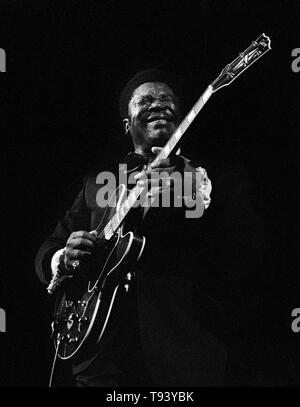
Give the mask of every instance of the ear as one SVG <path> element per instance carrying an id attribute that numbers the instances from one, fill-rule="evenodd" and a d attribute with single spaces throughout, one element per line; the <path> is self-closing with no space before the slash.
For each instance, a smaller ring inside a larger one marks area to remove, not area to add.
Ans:
<path id="1" fill-rule="evenodd" d="M 126 118 L 122 120 L 124 129 L 125 131 L 125 133 L 127 136 L 130 131 L 129 119 L 127 118 Z"/>

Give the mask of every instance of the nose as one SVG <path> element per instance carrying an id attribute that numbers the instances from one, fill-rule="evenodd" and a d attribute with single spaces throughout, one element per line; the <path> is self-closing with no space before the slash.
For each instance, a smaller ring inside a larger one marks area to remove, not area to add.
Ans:
<path id="1" fill-rule="evenodd" d="M 157 111 L 166 110 L 167 107 L 165 103 L 164 103 L 159 99 L 157 98 L 153 100 L 149 108 L 149 110 Z"/>

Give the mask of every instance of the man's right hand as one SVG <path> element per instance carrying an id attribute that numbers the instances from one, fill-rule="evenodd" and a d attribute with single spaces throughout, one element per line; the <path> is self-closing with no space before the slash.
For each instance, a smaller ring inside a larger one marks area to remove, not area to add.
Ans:
<path id="1" fill-rule="evenodd" d="M 74 261 L 79 260 L 87 256 L 91 255 L 93 250 L 95 241 L 97 236 L 97 232 L 95 230 L 90 232 L 84 231 L 77 231 L 72 233 L 67 241 L 64 259 L 64 264 L 67 269 L 71 268 Z"/>

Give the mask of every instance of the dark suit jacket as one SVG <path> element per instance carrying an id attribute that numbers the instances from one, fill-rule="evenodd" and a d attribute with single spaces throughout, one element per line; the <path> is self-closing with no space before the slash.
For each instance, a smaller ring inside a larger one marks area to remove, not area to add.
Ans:
<path id="1" fill-rule="evenodd" d="M 228 245 L 224 239 L 230 238 L 236 246 L 235 224 L 226 218 L 223 202 L 228 201 L 228 196 L 224 199 L 216 192 L 218 203 L 211 202 L 213 209 L 209 208 L 200 219 L 185 220 L 182 209 L 154 208 L 148 211 L 137 231 L 146 236 L 147 242 L 145 252 L 137 268 L 136 279 L 137 325 L 146 366 L 153 382 L 158 385 L 204 386 L 224 384 L 227 359 L 227 333 L 231 330 L 226 323 L 227 304 L 234 304 L 239 295 L 228 277 L 228 270 L 236 268 L 234 253 L 227 255 Z M 43 243 L 36 256 L 36 268 L 38 276 L 45 285 L 51 278 L 50 262 L 53 255 L 57 250 L 64 247 L 71 232 L 77 230 L 93 230 L 99 223 L 105 208 L 99 208 L 96 202 L 96 195 L 101 185 L 96 183 L 97 172 L 93 172 L 84 181 L 83 186 L 71 208 L 57 225 L 53 233 Z M 239 206 L 235 202 L 234 198 L 229 205 Z M 136 165 L 134 160 L 129 165 Z"/>

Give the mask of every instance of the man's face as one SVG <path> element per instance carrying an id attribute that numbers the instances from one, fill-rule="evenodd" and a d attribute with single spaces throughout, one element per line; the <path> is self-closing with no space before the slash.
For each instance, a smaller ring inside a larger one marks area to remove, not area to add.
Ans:
<path id="1" fill-rule="evenodd" d="M 158 82 L 149 82 L 139 86 L 134 92 L 128 106 L 128 119 L 124 121 L 127 132 L 129 130 L 132 136 L 133 142 L 137 150 L 146 151 L 150 151 L 152 146 L 163 146 L 176 129 L 178 122 L 179 108 L 177 99 L 170 87 L 164 83 Z"/>

